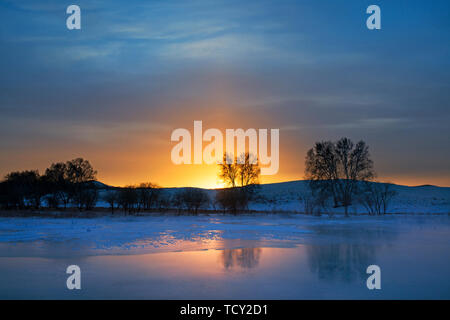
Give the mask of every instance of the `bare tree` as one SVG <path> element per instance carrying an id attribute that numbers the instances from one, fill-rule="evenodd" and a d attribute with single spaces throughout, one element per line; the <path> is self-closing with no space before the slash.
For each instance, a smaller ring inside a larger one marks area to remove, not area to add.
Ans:
<path id="1" fill-rule="evenodd" d="M 157 206 L 160 196 L 161 192 L 161 188 L 156 184 L 149 182 L 147 183 L 141 183 L 138 188 L 139 198 L 139 207 L 144 210 L 149 210 Z"/>
<path id="2" fill-rule="evenodd" d="M 258 160 L 254 155 L 247 152 L 242 154 L 231 163 L 230 155 L 224 154 L 223 163 L 219 165 L 220 169 L 219 177 L 231 188 L 221 190 L 216 193 L 215 202 L 223 208 L 236 214 L 238 210 L 244 210 L 248 209 L 248 204 L 255 194 L 255 187 L 259 184 L 260 168 Z"/>
<path id="3" fill-rule="evenodd" d="M 46 170 L 44 177 L 44 179 L 48 187 L 49 193 L 47 199 L 49 206 L 54 208 L 58 208 L 60 203 L 62 203 L 65 210 L 70 201 L 70 186 L 71 184 L 68 177 L 67 172 L 67 165 L 63 162 L 58 163 L 54 163 L 48 168 Z"/>
<path id="4" fill-rule="evenodd" d="M 135 186 L 127 186 L 118 190 L 118 202 L 119 204 L 125 212 L 132 213 L 138 211 L 139 197 L 139 195 Z"/>
<path id="5" fill-rule="evenodd" d="M 310 186 L 313 191 L 325 195 L 332 196 L 335 206 L 343 206 L 345 209 L 345 215 L 348 216 L 348 207 L 352 202 L 352 196 L 358 191 L 358 182 L 372 180 L 375 175 L 373 168 L 373 162 L 370 158 L 368 148 L 364 141 L 359 141 L 355 146 L 349 138 L 343 138 L 334 143 L 329 141 L 317 142 L 314 147 L 308 151 L 305 163 L 305 176 L 310 182 Z"/>
<path id="6" fill-rule="evenodd" d="M 382 203 L 383 214 L 385 214 L 387 213 L 387 209 L 392 199 L 398 194 L 397 191 L 391 189 L 393 185 L 390 183 L 384 183 L 382 189 L 381 195 Z"/>
<path id="7" fill-rule="evenodd" d="M 43 181 L 37 170 L 27 170 L 25 171 L 18 171 L 7 174 L 3 183 L 4 187 L 4 207 L 8 208 L 21 209 L 32 208 L 39 209 L 41 205 L 41 201 L 45 193 L 45 190 L 42 181 Z"/>
<path id="8" fill-rule="evenodd" d="M 225 153 L 223 157 L 223 163 L 219 164 L 220 171 L 219 174 L 220 179 L 227 185 L 233 188 L 238 186 L 245 187 L 251 185 L 259 184 L 260 168 L 258 160 L 254 155 L 247 152 L 240 155 L 239 157 L 232 160 L 230 155 Z"/>
<path id="9" fill-rule="evenodd" d="M 236 163 L 236 159 L 231 159 L 230 155 L 224 152 L 223 161 L 219 166 L 220 168 L 219 176 L 220 178 L 225 184 L 230 186 L 234 188 L 237 184 L 236 181 L 238 178 L 239 170 Z"/>
<path id="10" fill-rule="evenodd" d="M 218 204 L 226 211 L 232 212 L 233 214 L 237 214 L 239 211 L 248 210 L 248 205 L 251 195 L 249 192 L 246 192 L 245 187 L 236 187 L 234 188 L 228 188 L 217 190 L 215 198 L 216 203 Z"/>
<path id="11" fill-rule="evenodd" d="M 260 169 L 258 160 L 255 155 L 248 153 L 241 154 L 239 158 L 237 163 L 238 175 L 239 182 L 241 187 L 249 186 L 250 185 L 259 184 Z"/>
<path id="12" fill-rule="evenodd" d="M 78 183 L 82 183 L 92 181 L 96 179 L 97 171 L 93 169 L 91 165 L 88 160 L 84 160 L 83 158 L 76 158 L 66 163 L 67 176 L 69 181 L 74 184 Z"/>
<path id="13" fill-rule="evenodd" d="M 92 210 L 96 206 L 98 198 L 98 190 L 95 184 L 91 183 L 86 183 L 85 185 L 81 187 L 77 193 L 75 195 L 74 201 L 77 205 L 77 206 L 80 211 L 84 209 L 87 210 Z"/>
<path id="14" fill-rule="evenodd" d="M 80 211 L 84 208 L 88 211 L 94 207 L 98 197 L 98 193 L 96 187 L 92 182 L 96 179 L 97 171 L 94 170 L 89 161 L 82 158 L 77 158 L 66 162 L 66 175 L 70 186 L 69 188 L 72 202 L 77 206 Z"/>
<path id="15" fill-rule="evenodd" d="M 177 209 L 178 214 L 181 214 L 184 208 L 185 208 L 183 198 L 182 191 L 177 191 L 172 195 L 171 200 L 172 205 Z"/>
<path id="16" fill-rule="evenodd" d="M 196 188 L 186 188 L 179 190 L 176 196 L 178 203 L 179 207 L 186 209 L 189 213 L 198 214 L 199 209 L 206 207 L 209 203 L 210 200 L 207 193 L 204 190 Z"/>
<path id="17" fill-rule="evenodd" d="M 114 214 L 114 209 L 115 207 L 118 203 L 119 198 L 118 193 L 116 190 L 107 190 L 104 196 L 103 195 L 103 200 L 107 202 L 110 206 L 111 210 L 111 214 Z"/>
<path id="18" fill-rule="evenodd" d="M 370 215 L 377 215 L 386 214 L 389 205 L 392 199 L 397 193 L 395 190 L 392 190 L 392 183 L 368 183 L 365 187 L 360 198 L 360 202 L 366 209 Z"/>

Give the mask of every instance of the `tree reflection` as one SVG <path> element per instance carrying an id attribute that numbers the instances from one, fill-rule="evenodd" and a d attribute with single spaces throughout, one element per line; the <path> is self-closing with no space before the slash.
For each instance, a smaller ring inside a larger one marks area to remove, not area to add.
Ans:
<path id="1" fill-rule="evenodd" d="M 374 263 L 375 259 L 376 247 L 371 245 L 347 244 L 331 244 L 329 245 L 312 245 L 307 247 L 309 265 L 312 272 L 317 273 L 319 279 L 330 280 L 342 280 L 346 282 L 350 282 L 358 279 L 363 279 L 367 276 L 365 271 L 368 266 Z"/>
<path id="2" fill-rule="evenodd" d="M 224 267 L 227 269 L 231 269 L 237 267 L 248 269 L 256 267 L 259 263 L 259 261 L 262 249 L 260 248 L 243 248 L 239 249 L 227 249 L 222 251 L 221 259 Z"/>
<path id="3" fill-rule="evenodd" d="M 368 277 L 366 270 L 369 265 L 376 264 L 376 256 L 377 252 L 382 246 L 377 240 L 383 240 L 382 243 L 386 243 L 386 240 L 393 240 L 396 234 L 378 228 L 359 230 L 353 230 L 333 228 L 333 231 L 328 228 L 320 230 L 316 230 L 321 236 L 333 234 L 333 238 L 328 239 L 327 243 L 310 245 L 306 246 L 309 267 L 312 272 L 317 274 L 320 279 L 331 281 L 336 280 L 340 280 L 346 282 L 351 282 L 356 280 L 365 279 Z"/>

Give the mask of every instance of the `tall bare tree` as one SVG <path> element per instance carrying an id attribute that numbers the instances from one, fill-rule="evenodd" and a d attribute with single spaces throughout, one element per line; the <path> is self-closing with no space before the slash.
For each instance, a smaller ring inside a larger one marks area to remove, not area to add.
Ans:
<path id="1" fill-rule="evenodd" d="M 149 210 L 154 207 L 156 207 L 161 193 L 161 187 L 154 183 L 148 182 L 146 183 L 142 183 L 138 186 L 139 200 L 139 207 L 144 210 Z"/>
<path id="2" fill-rule="evenodd" d="M 352 202 L 352 196 L 357 192 L 360 181 L 368 181 L 374 178 L 375 174 L 373 167 L 373 162 L 370 158 L 368 147 L 363 140 L 355 144 L 349 138 L 343 138 L 335 142 L 327 141 L 317 142 L 313 148 L 308 151 L 305 163 L 305 176 L 310 182 L 311 189 L 315 192 L 319 192 L 322 196 L 325 194 L 332 196 L 335 206 L 344 206 L 346 217 L 348 214 L 348 207 Z"/>
<path id="3" fill-rule="evenodd" d="M 239 158 L 235 158 L 232 162 L 230 155 L 224 153 L 223 163 L 219 164 L 220 168 L 219 177 L 228 185 L 232 187 L 238 187 L 236 186 L 245 187 L 259 183 L 260 169 L 259 163 L 257 159 L 254 155 L 247 152 L 240 155 Z"/>
<path id="4" fill-rule="evenodd" d="M 119 194 L 116 190 L 112 189 L 113 190 L 107 190 L 103 197 L 103 200 L 107 202 L 110 206 L 111 210 L 111 214 L 114 214 L 114 209 L 117 204 L 118 204 L 119 198 Z"/>
<path id="5" fill-rule="evenodd" d="M 232 159 L 230 155 L 226 153 L 224 153 L 223 160 L 221 164 L 219 164 L 220 171 L 219 173 L 219 177 L 225 184 L 230 186 L 234 188 L 235 187 L 237 186 L 237 182 L 239 171 L 239 170 L 236 163 L 236 159 Z"/>
<path id="6" fill-rule="evenodd" d="M 65 209 L 70 201 L 70 184 L 69 179 L 67 173 L 67 168 L 66 163 L 62 162 L 52 163 L 50 167 L 46 169 L 44 177 L 49 190 L 49 194 L 47 198 L 48 204 L 52 207 L 57 208 L 62 201 L 64 209 Z"/>
<path id="7" fill-rule="evenodd" d="M 247 153 L 240 155 L 239 160 L 237 164 L 238 172 L 238 177 L 241 187 L 245 187 L 250 185 L 259 184 L 260 169 L 259 164 L 257 159 L 254 155 L 247 152 Z"/>
<path id="8" fill-rule="evenodd" d="M 96 178 L 97 172 L 88 161 L 81 158 L 77 158 L 66 162 L 66 173 L 70 186 L 71 201 L 79 208 L 80 212 L 84 207 L 88 210 L 95 206 L 98 196 L 98 192 L 94 183 L 93 183 Z"/>
<path id="9" fill-rule="evenodd" d="M 67 176 L 70 182 L 75 184 L 80 183 L 88 182 L 96 179 L 97 171 L 93 169 L 91 165 L 88 160 L 84 160 L 83 158 L 76 158 L 66 163 Z"/>

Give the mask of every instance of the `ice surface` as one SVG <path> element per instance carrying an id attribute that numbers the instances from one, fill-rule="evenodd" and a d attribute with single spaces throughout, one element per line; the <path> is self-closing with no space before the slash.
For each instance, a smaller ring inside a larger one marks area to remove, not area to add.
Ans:
<path id="1" fill-rule="evenodd" d="M 339 215 L 331 218 L 327 216 L 315 217 L 297 214 L 246 214 L 236 216 L 217 214 L 194 216 L 159 215 L 139 217 L 107 217 L 86 219 L 76 218 L 0 218 L 0 254 L 2 248 L 9 247 L 8 254 L 21 255 L 21 243 L 36 242 L 35 250 L 36 254 L 63 255 L 89 250 L 89 254 L 119 254 L 208 249 L 226 249 L 241 246 L 244 241 L 258 241 L 259 246 L 287 247 L 315 240 L 322 230 L 329 229 L 350 228 L 354 233 L 360 230 L 373 230 L 383 229 L 385 233 L 392 229 L 415 228 L 432 223 L 448 227 L 450 219 L 449 215 L 391 215 L 378 217 L 366 216 L 355 216 L 348 218 Z M 73 251 L 66 251 L 69 246 Z M 65 249 L 58 250 L 59 246 Z"/>
<path id="2" fill-rule="evenodd" d="M 7 299 L 207 299 L 450 299 L 450 217 L 446 215 L 394 215 L 382 217 L 361 216 L 346 218 L 310 217 L 302 215 L 258 215 L 230 216 L 217 215 L 213 216 L 168 216 L 88 219 L 0 218 L 0 299 Z M 66 290 L 66 267 L 73 264 L 79 265 L 82 271 L 81 290 Z M 366 268 L 373 263 L 381 267 L 382 290 L 368 290 Z"/>

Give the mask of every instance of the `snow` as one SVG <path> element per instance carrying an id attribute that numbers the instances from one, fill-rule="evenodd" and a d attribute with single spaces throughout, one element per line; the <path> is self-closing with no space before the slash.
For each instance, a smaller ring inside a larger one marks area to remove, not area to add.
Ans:
<path id="1" fill-rule="evenodd" d="M 422 213 L 426 214 L 445 213 L 450 213 L 450 187 L 440 187 L 428 185 L 415 187 L 392 184 L 392 190 L 397 191 L 396 195 L 390 203 L 388 209 L 388 213 Z M 300 197 L 309 193 L 308 185 L 308 181 L 304 180 L 259 185 L 256 199 L 249 204 L 249 209 L 252 211 L 272 213 L 305 213 L 303 202 L 300 201 Z M 103 200 L 105 195 L 110 191 L 109 187 L 102 183 L 98 182 L 99 189 L 99 197 L 95 207 L 102 208 L 109 208 L 109 204 Z M 349 207 L 348 212 L 354 214 L 368 214 L 366 208 L 355 200 L 353 204 Z M 217 190 L 213 189 L 203 189 L 209 196 L 211 203 L 206 209 L 211 210 L 220 210 L 220 208 L 212 206 Z M 169 198 L 186 188 L 162 188 L 165 195 Z M 331 213 L 343 213 L 345 208 L 331 208 L 331 205 L 327 210 Z"/>
<path id="2" fill-rule="evenodd" d="M 392 200 L 388 209 L 388 213 L 450 213 L 450 187 L 424 186 L 418 186 L 414 187 L 398 185 L 393 184 L 391 189 L 398 193 Z M 308 189 L 308 181 L 293 181 L 289 182 L 261 185 L 259 193 L 269 201 L 264 201 L 255 202 L 250 205 L 250 209 L 261 211 L 267 211 L 304 212 L 303 206 L 299 200 L 299 196 L 306 193 Z M 349 213 L 367 213 L 367 211 L 361 204 L 355 203 L 349 209 Z M 334 213 L 343 213 L 343 208 L 329 209 Z"/>
<path id="3" fill-rule="evenodd" d="M 418 226 L 429 223 L 439 223 L 448 227 L 450 220 L 448 215 L 393 215 L 381 217 L 365 216 L 355 216 L 348 218 L 341 216 L 331 218 L 327 216 L 317 217 L 295 214 L 249 214 L 236 216 L 217 214 L 193 216 L 158 215 L 138 217 L 67 218 L 0 218 L 0 252 L 7 247 L 9 254 L 21 255 L 20 244 L 33 242 L 38 244 L 36 254 L 48 250 L 47 254 L 58 255 L 58 246 L 64 247 L 60 254 L 73 254 L 78 250 L 92 254 L 150 253 L 156 252 L 214 249 L 225 249 L 244 246 L 246 242 L 257 241 L 259 246 L 272 247 L 290 247 L 307 242 L 322 228 L 336 228 L 353 226 L 357 229 L 366 228 L 401 228 L 403 224 L 411 226 L 411 221 Z M 24 255 L 34 254 L 27 251 Z M 67 246 L 74 250 L 67 250 Z"/>

